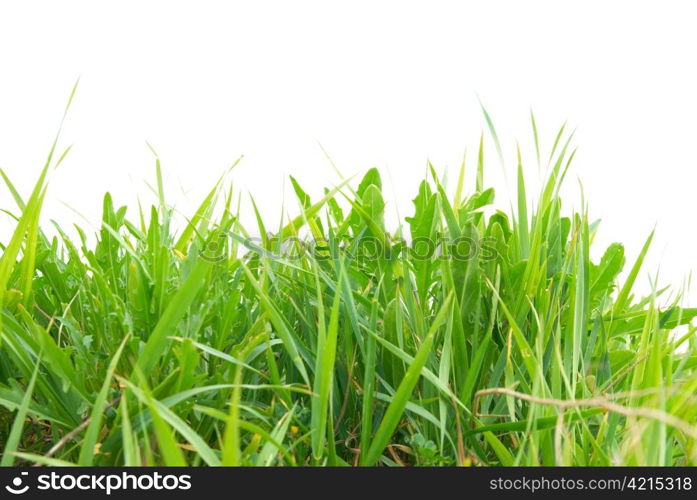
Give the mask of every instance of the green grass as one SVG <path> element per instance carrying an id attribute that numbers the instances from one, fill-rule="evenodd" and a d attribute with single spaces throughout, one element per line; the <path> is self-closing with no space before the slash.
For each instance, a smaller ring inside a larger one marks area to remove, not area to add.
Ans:
<path id="1" fill-rule="evenodd" d="M 54 147 L 30 197 L 24 201 L 3 173 L 17 207 L 5 207 L 17 223 L 13 234 L 3 236 L 0 264 L 0 447 L 2 464 L 161 465 L 697 465 L 697 336 L 692 322 L 697 309 L 681 308 L 679 298 L 667 299 L 661 289 L 644 298 L 633 293 L 652 236 L 623 279 L 619 278 L 626 261 L 622 245 L 613 243 L 596 263 L 589 252 L 598 227 L 585 212 L 567 213 L 558 192 L 573 157 L 569 134 L 562 128 L 548 153 L 541 149 L 533 120 L 535 156 L 547 174 L 539 192 L 527 193 L 523 162 L 519 154 L 515 209 L 508 213 L 492 209 L 494 190 L 485 188 L 485 141 L 480 142 L 475 187 L 467 188 L 464 163 L 454 186 L 447 186 L 431 167 L 418 189 L 413 212 L 401 227 L 385 227 L 381 175 L 373 168 L 358 182 L 347 181 L 314 200 L 292 178 L 298 209 L 295 216 L 269 226 L 253 205 L 258 227 L 241 226 L 238 197 L 228 189 L 225 175 L 186 223 L 177 223 L 166 199 L 158 162 L 156 204 L 132 217 L 105 195 L 101 228 L 93 239 L 80 229 L 42 228 L 39 223 L 47 173 L 55 164 Z M 489 118 L 485 115 L 496 151 L 502 152 Z"/>

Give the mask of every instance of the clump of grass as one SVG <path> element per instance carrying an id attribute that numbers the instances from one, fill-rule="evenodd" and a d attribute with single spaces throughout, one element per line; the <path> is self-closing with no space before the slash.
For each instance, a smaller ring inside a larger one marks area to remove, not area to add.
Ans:
<path id="1" fill-rule="evenodd" d="M 662 290 L 640 298 L 632 293 L 652 236 L 622 281 L 618 277 L 626 262 L 623 247 L 613 243 L 597 263 L 588 256 L 597 228 L 585 211 L 565 214 L 558 191 L 571 161 L 570 137 L 561 129 L 549 154 L 548 175 L 534 203 L 530 203 L 519 161 L 516 209 L 509 213 L 486 210 L 494 201 L 494 190 L 485 188 L 484 144 L 480 144 L 474 188 L 467 194 L 463 170 L 452 194 L 432 168 L 419 187 L 412 214 L 399 228 L 386 228 L 380 173 L 372 168 L 354 190 L 348 181 L 314 200 L 292 179 L 300 210 L 296 218 L 269 227 L 256 211 L 258 228 L 243 228 L 235 199 L 222 178 L 179 231 L 163 191 L 158 163 L 158 201 L 133 219 L 106 194 L 102 222 L 95 245 L 81 228 L 74 240 L 58 225 L 50 237 L 38 223 L 53 151 L 28 199 L 23 200 L 3 173 L 3 177 L 16 202 L 16 230 L 3 244 L 0 262 L 0 448 L 3 466 L 17 463 L 103 465 L 685 465 L 697 465 L 697 337 L 692 322 L 697 310 L 680 307 L 678 298 L 661 305 Z"/>

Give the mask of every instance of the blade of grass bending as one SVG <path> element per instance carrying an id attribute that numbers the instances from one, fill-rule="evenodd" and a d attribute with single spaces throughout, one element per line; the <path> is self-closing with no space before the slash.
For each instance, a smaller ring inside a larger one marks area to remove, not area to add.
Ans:
<path id="1" fill-rule="evenodd" d="M 154 424 L 157 432 L 158 426 L 157 422 L 158 418 L 163 423 L 169 424 L 166 428 L 168 432 L 164 432 L 165 426 L 160 425 L 159 430 L 164 433 L 163 436 L 169 449 L 167 434 L 171 436 L 170 426 L 190 443 L 204 462 L 211 466 L 217 466 L 221 465 L 219 458 L 200 435 L 193 430 L 189 425 L 164 404 L 160 401 L 153 399 L 149 392 L 139 388 L 132 383 L 122 378 L 117 376 L 120 382 L 128 387 L 129 389 L 138 399 L 149 407 Z M 180 460 L 175 452 L 171 458 L 173 462 Z M 179 452 L 179 447 L 177 444 L 177 449 Z"/>
<path id="2" fill-rule="evenodd" d="M 122 445 L 124 458 L 123 463 L 126 466 L 134 466 L 139 465 L 136 454 L 135 435 L 132 428 L 128 407 L 126 394 L 123 391 L 121 398 L 120 406 L 121 422 Z"/>
<path id="3" fill-rule="evenodd" d="M 491 432 L 484 432 L 483 434 L 486 440 L 492 448 L 494 452 L 499 459 L 502 465 L 506 467 L 510 467 L 515 464 L 515 460 L 512 455 L 507 449 L 505 445 Z"/>
<path id="4" fill-rule="evenodd" d="M 2 168 L 0 168 L 0 175 L 3 179 L 17 205 L 23 212 L 26 206 L 21 196 L 11 181 Z"/>
<path id="5" fill-rule="evenodd" d="M 153 426 L 157 440 L 158 445 L 166 466 L 186 466 L 188 465 L 169 425 L 163 419 L 158 412 L 153 403 L 152 399 L 148 394 L 147 405 L 150 410 Z"/>
<path id="6" fill-rule="evenodd" d="M 319 212 L 321 208 L 341 190 L 351 179 L 351 178 L 345 180 L 328 192 L 324 197 L 304 211 L 304 213 L 294 219 L 280 231 L 280 235 L 281 239 L 284 239 L 294 235 L 300 227 L 302 227 L 306 221 L 310 219 Z"/>
<path id="7" fill-rule="evenodd" d="M 54 458 L 48 458 L 41 455 L 30 453 L 16 452 L 12 454 L 18 458 L 38 464 L 54 467 L 69 467 L 76 466 L 76 464 L 71 462 L 58 459 Z"/>
<path id="8" fill-rule="evenodd" d="M 407 371 L 383 417 L 382 421 L 366 454 L 361 456 L 361 465 L 373 465 L 377 462 L 388 443 L 403 414 L 406 405 L 420 377 L 421 370 L 429 357 L 436 333 L 447 316 L 453 296 L 451 291 L 434 320 L 425 339 L 416 354 L 412 364 Z"/>
<path id="9" fill-rule="evenodd" d="M 197 294 L 202 287 L 207 273 L 212 265 L 203 259 L 199 259 L 177 293 L 173 296 L 142 350 L 134 369 L 143 374 L 149 374 L 159 359 L 164 355 L 169 337 L 185 314 Z"/>
<path id="10" fill-rule="evenodd" d="M 439 426 L 440 424 L 439 419 L 433 414 L 421 406 L 417 405 L 416 403 L 408 402 L 405 407 L 405 415 L 407 411 L 413 413 L 416 415 L 423 418 L 435 426 Z M 379 392 L 375 392 L 375 399 L 385 402 L 389 404 L 393 399 L 393 395 L 389 395 L 384 393 Z"/>
<path id="11" fill-rule="evenodd" d="M 530 422 L 529 420 L 525 420 L 492 424 L 476 427 L 465 432 L 463 436 L 467 437 L 486 432 L 498 432 L 502 433 L 519 432 L 526 432 L 530 430 L 541 430 L 553 428 L 557 425 L 559 419 L 558 415 L 544 417 L 539 417 Z M 568 424 L 582 419 L 586 419 L 603 413 L 605 410 L 601 408 L 593 408 L 585 410 L 569 412 L 564 415 L 564 422 Z"/>
<path id="12" fill-rule="evenodd" d="M 269 440 L 265 443 L 256 459 L 255 466 L 270 466 L 277 453 L 276 450 L 277 446 L 272 443 L 282 443 L 285 437 L 295 412 L 296 406 L 294 406 L 289 409 L 287 413 L 281 417 L 276 426 L 271 433 L 273 441 Z"/>
<path id="13" fill-rule="evenodd" d="M 239 420 L 239 427 L 254 434 L 258 434 L 261 438 L 271 443 L 286 460 L 290 463 L 294 463 L 294 460 L 291 454 L 283 447 L 282 443 L 278 442 L 274 437 L 260 426 L 244 420 Z M 204 407 L 199 405 L 195 405 L 194 409 L 214 418 L 223 421 L 228 421 L 228 414 L 216 409 L 208 407 Z M 223 466 L 227 465 L 223 459 Z"/>
<path id="14" fill-rule="evenodd" d="M 440 378 L 432 371 L 428 367 L 424 366 L 421 371 L 421 375 L 427 380 L 446 397 L 453 400 L 461 409 L 467 413 L 469 413 L 469 409 L 458 399 L 447 384 L 443 384 Z M 369 330 L 369 335 L 377 341 L 382 346 L 394 355 L 399 358 L 408 366 L 414 362 L 414 358 L 405 352 L 397 346 L 393 344 Z"/>
<path id="15" fill-rule="evenodd" d="M 213 356 L 231 363 L 237 366 L 240 366 L 263 377 L 265 377 L 264 373 L 248 364 L 228 354 L 209 346 L 195 341 L 191 341 L 192 345 L 202 351 Z M 188 339 L 173 336 L 169 339 L 179 342 L 183 342 Z"/>
<path id="16" fill-rule="evenodd" d="M 306 368 L 298 351 L 297 345 L 294 339 L 294 336 L 280 313 L 273 303 L 273 302 L 263 290 L 247 266 L 242 262 L 242 267 L 250 283 L 256 292 L 262 305 L 269 315 L 269 318 L 289 355 L 306 383 L 310 387 L 309 377 Z"/>
<path id="17" fill-rule="evenodd" d="M 173 248 L 184 254 L 196 230 L 197 224 L 207 218 L 211 212 L 219 191 L 220 186 L 226 175 L 241 161 L 242 157 L 239 157 L 221 176 L 216 183 L 213 188 L 202 202 L 182 233 Z"/>

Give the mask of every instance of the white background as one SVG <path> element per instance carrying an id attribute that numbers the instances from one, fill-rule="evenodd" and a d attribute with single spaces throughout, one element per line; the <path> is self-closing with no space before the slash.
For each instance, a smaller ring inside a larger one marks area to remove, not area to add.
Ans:
<path id="1" fill-rule="evenodd" d="M 655 224 L 658 230 L 647 270 L 660 271 L 661 282 L 680 286 L 697 263 L 696 208 L 697 78 L 695 60 L 697 33 L 691 2 L 594 1 L 368 2 L 266 2 L 84 1 L 38 2 L 0 2 L 0 164 L 26 196 L 44 160 L 73 81 L 81 75 L 79 91 L 62 135 L 62 145 L 75 145 L 64 164 L 52 175 L 45 216 L 66 224 L 80 220 L 65 203 L 94 223 L 99 220 L 102 193 L 109 189 L 121 203 L 133 206 L 137 196 L 149 203 L 153 198 L 144 182 L 154 180 L 154 160 L 144 141 L 149 141 L 162 158 L 171 203 L 186 213 L 236 157 L 246 156 L 231 176 L 237 192 L 253 192 L 267 219 L 278 220 L 284 195 L 289 213 L 297 208 L 284 179 L 292 173 L 315 198 L 338 180 L 319 143 L 345 175 L 359 174 L 371 165 L 382 168 L 393 217 L 408 215 L 427 160 L 455 175 L 465 149 L 474 161 L 478 136 L 484 125 L 477 96 L 487 105 L 506 149 L 506 169 L 514 168 L 513 145 L 519 139 L 530 174 L 536 172 L 528 114 L 533 107 L 546 148 L 563 120 L 578 128 L 575 142 L 580 148 L 568 182 L 570 199 L 578 209 L 578 180 L 582 181 L 592 216 L 604 219 L 597 242 L 623 241 L 632 259 Z M 488 178 L 498 186 L 499 201 L 506 208 L 509 198 L 490 142 Z M 15 208 L 5 188 L 0 189 L 0 208 Z M 0 237 L 7 242 L 12 224 L 3 216 Z"/>

